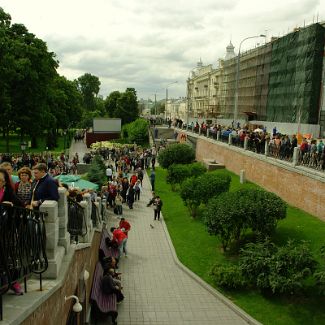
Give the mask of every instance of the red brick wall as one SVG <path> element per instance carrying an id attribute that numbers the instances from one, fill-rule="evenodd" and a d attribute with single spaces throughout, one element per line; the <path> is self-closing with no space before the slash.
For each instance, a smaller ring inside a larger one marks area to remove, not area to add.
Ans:
<path id="1" fill-rule="evenodd" d="M 325 221 L 325 183 L 307 176 L 302 175 L 296 172 L 259 160 L 236 151 L 234 151 L 216 143 L 212 143 L 203 139 L 198 139 L 196 149 L 196 156 L 197 160 L 209 159 L 211 158 L 225 165 L 227 169 L 239 175 L 241 170 L 245 170 L 246 179 L 255 183 L 268 190 L 275 193 L 288 203 L 316 216 Z"/>
<path id="2" fill-rule="evenodd" d="M 74 255 L 66 275 L 65 281 L 62 286 L 54 293 L 27 318 L 21 325 L 65 325 L 69 315 L 69 311 L 74 301 L 72 300 L 65 302 L 64 297 L 74 294 L 77 289 L 79 277 L 84 268 L 88 270 L 90 274 L 89 280 L 87 282 L 87 297 L 86 301 L 88 302 L 90 293 L 93 275 L 97 260 L 98 260 L 98 250 L 100 242 L 100 237 L 101 233 L 95 231 L 91 247 L 90 247 L 75 251 Z"/>

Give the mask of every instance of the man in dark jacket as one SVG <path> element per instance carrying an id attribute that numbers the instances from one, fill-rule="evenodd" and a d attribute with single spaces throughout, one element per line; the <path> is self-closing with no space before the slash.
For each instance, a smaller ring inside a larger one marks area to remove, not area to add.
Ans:
<path id="1" fill-rule="evenodd" d="M 57 181 L 52 178 L 47 172 L 47 168 L 45 164 L 39 162 L 33 169 L 35 179 L 32 186 L 32 195 L 31 204 L 35 209 L 39 209 L 40 205 L 46 200 L 52 200 L 57 201 L 59 200 L 58 185 Z"/>

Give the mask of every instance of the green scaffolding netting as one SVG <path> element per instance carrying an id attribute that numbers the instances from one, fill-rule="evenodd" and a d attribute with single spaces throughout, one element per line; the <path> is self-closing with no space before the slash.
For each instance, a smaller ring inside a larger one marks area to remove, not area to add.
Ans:
<path id="1" fill-rule="evenodd" d="M 318 120 L 319 101 L 322 72 L 325 30 L 320 24 L 315 24 L 311 26 L 283 37 L 273 42 L 268 88 L 268 94 L 266 110 L 267 120 L 272 121 L 296 123 L 300 121 L 301 123 L 316 124 Z"/>

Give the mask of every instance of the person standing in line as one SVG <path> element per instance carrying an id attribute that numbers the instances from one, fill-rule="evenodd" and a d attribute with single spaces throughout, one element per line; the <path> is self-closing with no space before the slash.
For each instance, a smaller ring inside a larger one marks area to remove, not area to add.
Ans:
<path id="1" fill-rule="evenodd" d="M 50 200 L 59 201 L 58 184 L 47 172 L 47 167 L 45 163 L 40 163 L 33 167 L 33 170 L 35 179 L 32 185 L 32 191 L 31 206 L 35 209 L 39 209 L 40 205 L 46 200 Z"/>
<path id="2" fill-rule="evenodd" d="M 126 247 L 127 241 L 127 235 L 120 229 L 118 229 L 114 227 L 110 228 L 110 230 L 113 235 L 112 241 L 116 241 L 118 245 L 118 261 L 124 252 L 126 257 L 127 255 L 127 245 Z"/>
<path id="3" fill-rule="evenodd" d="M 135 194 L 135 201 L 140 200 L 141 186 L 141 180 L 140 182 L 139 178 L 135 184 L 134 188 Z"/>
<path id="4" fill-rule="evenodd" d="M 109 182 L 112 181 L 113 171 L 111 166 L 109 165 L 106 170 L 107 181 Z"/>
<path id="5" fill-rule="evenodd" d="M 126 258 L 127 256 L 127 251 L 126 251 L 128 236 L 128 232 L 130 231 L 131 227 L 130 223 L 127 221 L 126 221 L 124 217 L 122 217 L 119 223 L 119 229 L 120 229 L 124 232 L 126 236 L 126 240 L 124 245 L 124 249 L 123 251 L 125 255 Z"/>
<path id="6" fill-rule="evenodd" d="M 130 209 L 133 209 L 133 205 L 135 197 L 135 193 L 134 188 L 132 184 L 130 184 L 128 189 L 127 192 L 126 196 L 127 198 L 127 202 Z"/>
<path id="7" fill-rule="evenodd" d="M 150 180 L 152 189 L 152 191 L 155 191 L 155 170 L 156 169 L 152 168 L 150 176 Z"/>
<path id="8" fill-rule="evenodd" d="M 123 211 L 122 205 L 123 199 L 119 192 L 118 193 L 115 199 L 116 209 L 118 215 L 122 215 Z"/>

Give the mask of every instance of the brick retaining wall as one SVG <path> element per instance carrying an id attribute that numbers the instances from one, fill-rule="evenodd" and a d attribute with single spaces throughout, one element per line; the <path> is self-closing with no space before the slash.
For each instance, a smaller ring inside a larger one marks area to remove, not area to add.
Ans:
<path id="1" fill-rule="evenodd" d="M 245 170 L 246 179 L 261 186 L 267 190 L 275 193 L 288 203 L 320 218 L 325 222 L 325 182 L 308 176 L 302 172 L 294 171 L 294 168 L 288 168 L 282 167 L 280 163 L 270 163 L 263 155 L 259 155 L 262 159 L 257 159 L 255 154 L 250 153 L 241 149 L 230 148 L 226 145 L 222 144 L 199 137 L 196 146 L 196 156 L 197 160 L 202 161 L 207 158 L 214 159 L 218 162 L 224 164 L 227 169 L 239 175 L 241 170 Z"/>

